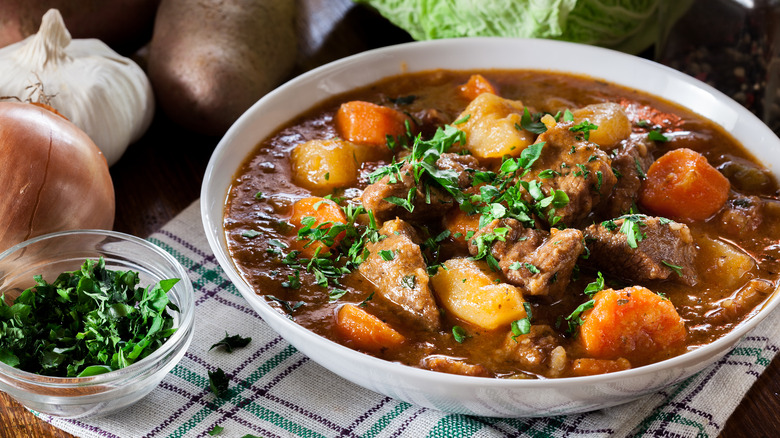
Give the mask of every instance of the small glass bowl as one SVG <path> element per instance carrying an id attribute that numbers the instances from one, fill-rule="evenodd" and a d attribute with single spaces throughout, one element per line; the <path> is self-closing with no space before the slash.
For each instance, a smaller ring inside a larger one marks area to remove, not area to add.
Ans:
<path id="1" fill-rule="evenodd" d="M 168 293 L 169 298 L 181 311 L 170 312 L 178 329 L 162 346 L 147 357 L 125 368 L 92 377 L 69 378 L 44 376 L 20 370 L 0 362 L 0 389 L 28 408 L 41 413 L 64 418 L 82 418 L 106 415 L 135 403 L 154 389 L 183 356 L 193 338 L 194 304 L 194 291 L 185 269 L 176 259 L 162 249 L 143 239 L 118 232 L 102 230 L 76 230 L 53 233 L 37 237 L 13 246 L 0 254 L 0 294 L 4 293 L 9 303 L 24 290 L 35 285 L 33 276 L 41 274 L 44 280 L 51 282 L 62 272 L 78 270 L 87 258 L 104 257 L 107 269 L 138 271 L 140 278 L 139 286 L 146 287 L 164 279 L 175 278 L 181 279 Z"/>

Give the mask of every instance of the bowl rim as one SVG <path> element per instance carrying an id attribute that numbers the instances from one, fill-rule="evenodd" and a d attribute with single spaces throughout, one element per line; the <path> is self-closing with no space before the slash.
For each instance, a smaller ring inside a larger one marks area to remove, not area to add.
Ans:
<path id="1" fill-rule="evenodd" d="M 476 37 L 417 41 L 369 50 L 336 60 L 299 75 L 265 95 L 237 119 L 220 141 L 209 160 L 201 190 L 201 215 L 208 242 L 225 274 L 263 319 L 271 318 L 299 336 L 324 341 L 357 364 L 412 378 L 422 378 L 434 384 L 487 388 L 563 389 L 574 385 L 598 385 L 671 370 L 690 362 L 704 362 L 705 357 L 720 357 L 729 352 L 733 346 L 780 305 L 780 284 L 775 288 L 758 310 L 721 337 L 710 343 L 671 358 L 647 365 L 616 372 L 589 376 L 529 379 L 508 379 L 479 377 L 449 374 L 405 365 L 378 358 L 347 347 L 317 334 L 290 320 L 270 306 L 266 300 L 249 286 L 239 273 L 226 247 L 222 217 L 214 218 L 211 209 L 213 202 L 227 200 L 229 186 L 216 197 L 209 189 L 209 183 L 213 181 L 219 163 L 228 155 L 227 148 L 251 122 L 260 108 L 297 86 L 311 82 L 319 76 L 327 76 L 353 64 L 368 65 L 371 61 L 391 57 L 397 58 L 407 51 L 442 49 L 453 44 L 467 46 L 528 44 L 537 45 L 546 50 L 566 49 L 579 51 L 585 55 L 597 55 L 632 63 L 637 66 L 654 70 L 694 90 L 714 98 L 735 114 L 743 125 L 738 127 L 744 131 L 751 130 L 779 146 L 780 139 L 752 113 L 717 89 L 686 74 L 650 60 L 600 47 L 554 40 L 492 37 Z M 581 73 L 575 64 L 570 70 L 541 67 L 514 68 L 569 73 L 600 79 L 626 87 L 632 86 L 591 73 Z M 405 72 L 403 65 L 400 71 L 388 72 L 366 83 L 357 84 L 353 89 Z M 702 114 L 736 138 L 734 128 Z M 695 112 L 689 105 L 674 98 L 660 97 Z M 660 95 L 646 88 L 636 88 L 655 97 Z M 503 67 L 482 67 L 483 70 L 511 70 Z M 315 107 L 328 97 L 309 103 L 308 108 Z M 442 68 L 446 70 L 480 70 L 476 68 Z M 299 114 L 295 114 L 283 123 L 290 123 Z M 268 132 L 273 133 L 282 126 L 275 126 Z M 333 96 L 349 90 L 340 90 L 329 95 Z M 433 70 L 414 68 L 411 72 Z M 772 170 L 772 163 L 762 163 Z"/>
<path id="2" fill-rule="evenodd" d="M 19 369 L 0 362 L 0 374 L 8 378 L 24 382 L 33 386 L 44 385 L 58 388 L 85 387 L 104 385 L 132 378 L 157 364 L 160 359 L 181 345 L 186 345 L 194 324 L 194 312 L 195 304 L 194 289 L 186 270 L 177 259 L 156 244 L 136 236 L 121 232 L 111 230 L 95 229 L 78 229 L 52 232 L 28 239 L 0 252 L 0 261 L 19 250 L 41 241 L 76 235 L 93 235 L 113 238 L 138 244 L 157 253 L 180 275 L 180 279 L 173 287 L 181 290 L 180 295 L 189 306 L 179 306 L 179 327 L 169 339 L 149 355 L 138 361 L 126 367 L 93 376 L 79 377 L 63 377 L 42 375 Z M 75 397 L 95 396 L 96 394 L 75 395 Z"/>

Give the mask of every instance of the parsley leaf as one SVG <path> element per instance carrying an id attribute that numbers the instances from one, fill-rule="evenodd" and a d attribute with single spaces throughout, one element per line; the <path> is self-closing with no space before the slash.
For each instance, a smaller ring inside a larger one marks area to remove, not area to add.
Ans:
<path id="1" fill-rule="evenodd" d="M 523 335 L 530 333 L 531 324 L 527 317 L 523 319 L 512 321 L 511 325 L 512 339 L 517 343 L 516 337 Z"/>
<path id="2" fill-rule="evenodd" d="M 251 342 L 251 337 L 244 337 L 237 335 L 229 336 L 226 331 L 225 337 L 220 341 L 212 345 L 209 350 L 219 347 L 224 347 L 227 352 L 230 353 L 232 352 L 234 348 L 243 348 Z"/>
<path id="3" fill-rule="evenodd" d="M 597 274 L 597 279 L 593 282 L 589 283 L 584 290 L 584 293 L 589 296 L 592 296 L 598 292 L 604 289 L 605 284 L 603 274 L 599 271 Z"/>
<path id="4" fill-rule="evenodd" d="M 547 128 L 545 124 L 539 120 L 543 114 L 543 113 L 536 114 L 532 117 L 527 107 L 525 107 L 521 119 L 521 128 L 535 134 L 541 134 L 547 131 Z"/>
<path id="5" fill-rule="evenodd" d="M 532 264 L 527 262 L 526 261 L 523 265 L 527 270 L 533 274 L 538 274 L 542 271 L 539 270 L 539 268 Z"/>
<path id="6" fill-rule="evenodd" d="M 640 227 L 646 226 L 642 220 L 647 218 L 647 216 L 642 214 L 627 214 L 614 219 L 602 222 L 601 225 L 609 231 L 615 231 L 617 228 L 616 220 L 623 220 L 618 232 L 626 235 L 627 241 L 630 248 L 635 249 L 638 247 L 638 243 L 647 236 L 642 232 Z"/>
<path id="7" fill-rule="evenodd" d="M 280 304 L 285 311 L 290 315 L 298 308 L 304 305 L 304 301 L 292 302 L 287 301 L 276 297 L 272 295 L 266 295 L 267 298 Z"/>
<path id="8" fill-rule="evenodd" d="M 669 138 L 663 135 L 660 131 L 661 130 L 653 130 L 648 132 L 648 139 L 655 141 L 662 142 L 668 142 Z"/>
<path id="9" fill-rule="evenodd" d="M 580 317 L 581 313 L 585 311 L 594 307 L 595 301 L 591 299 L 577 307 L 570 315 L 565 318 L 568 323 L 568 333 L 574 333 L 584 322 Z"/>
<path id="10" fill-rule="evenodd" d="M 661 263 L 665 265 L 674 271 L 678 276 L 682 277 L 682 267 L 677 265 L 672 264 L 672 263 L 665 260 L 661 260 Z"/>
<path id="11" fill-rule="evenodd" d="M 452 329 L 452 333 L 456 342 L 461 343 L 465 341 L 467 337 L 469 337 L 466 331 L 463 327 L 455 325 Z"/>
<path id="12" fill-rule="evenodd" d="M 590 131 L 598 129 L 598 126 L 592 123 L 587 120 L 585 120 L 569 128 L 570 131 L 575 132 L 581 132 L 585 141 L 589 140 Z"/>
<path id="13" fill-rule="evenodd" d="M 246 238 L 250 238 L 250 239 L 258 236 L 262 234 L 261 233 L 255 230 L 250 230 L 247 230 L 242 233 L 242 236 Z"/>
<path id="14" fill-rule="evenodd" d="M 224 372 L 221 368 L 218 368 L 214 371 L 208 371 L 209 381 L 209 387 L 211 391 L 216 396 L 221 398 L 227 394 L 229 385 L 229 380 Z"/>

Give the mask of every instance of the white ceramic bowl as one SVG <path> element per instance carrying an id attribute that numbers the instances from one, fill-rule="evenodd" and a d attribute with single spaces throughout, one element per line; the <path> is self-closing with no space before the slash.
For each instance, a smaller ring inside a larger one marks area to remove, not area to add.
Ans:
<path id="1" fill-rule="evenodd" d="M 201 194 L 202 218 L 209 243 L 223 269 L 250 304 L 269 325 L 303 353 L 333 372 L 355 383 L 388 396 L 447 412 L 500 417 L 542 416 L 583 412 L 624 403 L 683 380 L 718 360 L 778 305 L 777 290 L 759 313 L 716 342 L 664 362 L 612 374 L 545 380 L 501 380 L 445 374 L 391 363 L 355 351 L 325 339 L 294 323 L 273 309 L 243 280 L 228 254 L 222 223 L 224 202 L 234 174 L 242 162 L 261 140 L 269 136 L 280 126 L 329 97 L 401 73 L 438 69 L 538 69 L 583 74 L 647 92 L 685 106 L 724 127 L 777 175 L 780 168 L 780 140 L 756 117 L 725 95 L 695 79 L 653 62 L 605 49 L 555 41 L 488 38 L 476 38 L 410 43 L 367 52 L 337 61 L 297 77 L 261 99 L 236 121 L 218 145 L 208 165 Z"/>
<path id="2" fill-rule="evenodd" d="M 0 254 L 0 292 L 14 298 L 23 290 L 36 285 L 33 276 L 41 274 L 46 281 L 53 282 L 60 273 L 79 269 L 86 259 L 103 257 L 107 268 L 113 270 L 132 270 L 139 273 L 140 287 L 146 287 L 161 280 L 172 278 L 181 279 L 168 293 L 168 297 L 181 311 L 171 313 L 177 331 L 159 348 L 143 359 L 125 368 L 94 376 L 69 378 L 44 376 L 20 370 L 0 362 L 0 389 L 28 408 L 49 415 L 67 418 L 80 418 L 102 416 L 123 409 L 136 402 L 153 390 L 184 355 L 193 337 L 194 311 L 194 291 L 185 269 L 175 258 L 154 244 L 134 236 L 107 230 L 73 230 L 48 234 L 33 238 L 10 248 Z"/>

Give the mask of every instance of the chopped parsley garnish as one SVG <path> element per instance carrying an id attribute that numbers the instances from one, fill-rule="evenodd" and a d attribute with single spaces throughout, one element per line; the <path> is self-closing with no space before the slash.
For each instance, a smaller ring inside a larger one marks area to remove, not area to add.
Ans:
<path id="1" fill-rule="evenodd" d="M 583 324 L 584 322 L 580 316 L 583 312 L 594 307 L 595 301 L 591 299 L 577 307 L 570 315 L 565 318 L 568 323 L 568 332 L 572 333 L 576 332 L 577 328 Z"/>
<path id="2" fill-rule="evenodd" d="M 635 164 L 638 176 L 639 176 L 640 180 L 644 180 L 646 179 L 646 175 L 644 170 L 641 164 L 638 159 L 639 158 L 635 158 Z"/>
<path id="3" fill-rule="evenodd" d="M 402 198 L 394 196 L 391 196 L 383 199 L 386 201 L 399 206 L 411 213 L 414 211 L 414 204 L 413 202 L 415 198 L 416 192 L 415 188 L 410 188 L 406 198 Z"/>
<path id="4" fill-rule="evenodd" d="M 220 398 L 227 395 L 228 391 L 229 383 L 229 379 L 221 368 L 218 368 L 214 371 L 208 371 L 209 381 L 209 387 L 212 393 L 216 396 Z"/>
<path id="5" fill-rule="evenodd" d="M 669 138 L 663 135 L 660 131 L 661 130 L 652 130 L 648 132 L 648 138 L 651 140 L 661 142 L 668 142 Z"/>
<path id="6" fill-rule="evenodd" d="M 665 260 L 661 260 L 661 263 L 668 267 L 678 275 L 678 276 L 682 277 L 682 266 L 679 266 Z"/>
<path id="7" fill-rule="evenodd" d="M 455 325 L 452 329 L 452 333 L 454 338 L 456 342 L 461 343 L 465 341 L 467 337 L 469 337 L 466 331 L 463 327 Z"/>
<path id="8" fill-rule="evenodd" d="M 207 433 L 211 436 L 216 436 L 223 432 L 224 428 L 223 426 L 216 425 Z"/>
<path id="9" fill-rule="evenodd" d="M 532 305 L 528 302 L 523 302 L 524 309 L 526 313 L 526 317 L 522 319 L 513 321 L 511 324 L 512 339 L 517 343 L 517 337 L 523 335 L 530 333 L 532 316 Z"/>
<path id="10" fill-rule="evenodd" d="M 647 218 L 647 216 L 642 214 L 627 214 L 614 219 L 602 222 L 601 225 L 609 231 L 615 231 L 618 227 L 615 221 L 620 220 L 624 220 L 618 231 L 626 236 L 629 247 L 634 249 L 638 247 L 638 243 L 647 236 L 641 231 L 641 227 L 645 226 L 643 220 Z"/>
<path id="11" fill-rule="evenodd" d="M 267 298 L 280 304 L 288 315 L 292 315 L 294 311 L 305 304 L 303 301 L 291 302 L 278 298 L 272 295 L 266 295 Z"/>
<path id="12" fill-rule="evenodd" d="M 533 274 L 538 274 L 542 271 L 539 270 L 539 268 L 532 264 L 527 262 L 526 262 L 522 264 L 527 270 Z"/>
<path id="13" fill-rule="evenodd" d="M 348 291 L 344 289 L 335 288 L 330 290 L 329 295 L 329 300 L 330 302 L 334 302 L 336 301 L 345 295 Z"/>
<path id="14" fill-rule="evenodd" d="M 604 289 L 605 284 L 603 274 L 599 271 L 597 274 L 597 279 L 593 282 L 589 283 L 584 290 L 584 293 L 589 296 L 592 296 L 598 292 Z"/>
<path id="15" fill-rule="evenodd" d="M 540 120 L 544 113 L 537 113 L 532 116 L 529 111 L 527 107 L 526 107 L 521 118 L 521 128 L 535 134 L 541 134 L 547 131 L 546 125 L 542 122 Z"/>
<path id="16" fill-rule="evenodd" d="M 367 297 L 358 304 L 360 307 L 364 307 L 367 306 L 368 302 L 372 300 L 374 295 L 374 294 L 373 290 Z"/>
<path id="17" fill-rule="evenodd" d="M 523 335 L 530 333 L 531 324 L 527 317 L 523 319 L 512 321 L 511 325 L 512 339 L 517 343 L 516 337 Z"/>
<path id="18" fill-rule="evenodd" d="M 139 272 L 107 269 L 101 256 L 98 260 L 87 259 L 79 270 L 62 273 L 50 284 L 39 275 L 33 277 L 36 285 L 23 291 L 10 307 L 0 295 L 0 362 L 36 374 L 63 377 L 82 377 L 100 374 L 126 367 L 146 357 L 161 346 L 176 330 L 170 311 L 180 311 L 169 299 L 167 293 L 180 279 L 163 280 L 145 288 L 139 286 Z"/>
<path id="19" fill-rule="evenodd" d="M 300 270 L 294 270 L 293 274 L 289 274 L 286 281 L 282 282 L 282 287 L 292 289 L 297 289 L 301 287 L 300 276 Z"/>
<path id="20" fill-rule="evenodd" d="M 391 261 L 395 258 L 395 254 L 394 251 L 390 250 L 380 250 L 378 253 L 382 260 L 387 261 Z"/>
<path id="21" fill-rule="evenodd" d="M 226 331 L 225 337 L 220 341 L 212 345 L 209 350 L 220 347 L 223 347 L 228 353 L 232 352 L 234 348 L 243 348 L 251 342 L 251 337 L 243 337 L 239 335 L 235 335 L 229 336 Z"/>
<path id="22" fill-rule="evenodd" d="M 569 131 L 582 133 L 582 137 L 585 141 L 589 140 L 590 131 L 598 129 L 598 126 L 592 123 L 587 120 L 585 120 L 569 128 Z"/>
<path id="23" fill-rule="evenodd" d="M 408 274 L 410 275 L 406 275 L 401 278 L 401 283 L 403 287 L 410 289 L 414 289 L 416 285 L 417 280 L 415 275 L 413 274 Z"/>
<path id="24" fill-rule="evenodd" d="M 262 234 L 258 231 L 254 230 L 247 230 L 242 233 L 242 235 L 243 237 L 248 238 L 254 238 Z"/>

